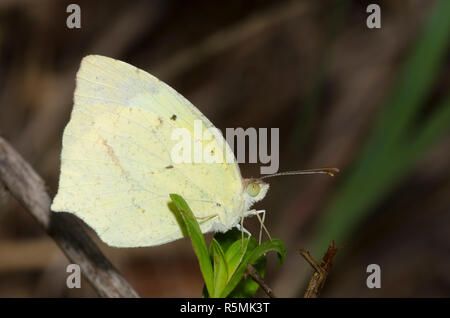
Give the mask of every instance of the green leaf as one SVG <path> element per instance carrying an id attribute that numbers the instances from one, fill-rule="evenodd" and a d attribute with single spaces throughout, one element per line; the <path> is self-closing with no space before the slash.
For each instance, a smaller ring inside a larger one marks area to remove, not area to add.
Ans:
<path id="1" fill-rule="evenodd" d="M 180 196 L 176 194 L 170 194 L 170 197 L 183 221 L 185 225 L 193 247 L 198 259 L 200 268 L 204 279 L 207 290 L 209 295 L 214 295 L 214 283 L 213 268 L 211 263 L 207 246 L 203 235 L 196 219 L 194 215 L 184 199 Z"/>
<path id="2" fill-rule="evenodd" d="M 226 253 L 230 246 L 236 242 L 236 241 L 240 240 L 242 235 L 241 231 L 235 228 L 232 229 L 224 233 L 219 232 L 215 233 L 214 237 L 220 245 L 225 253 Z M 244 238 L 248 236 L 247 234 L 244 234 Z"/>
<path id="3" fill-rule="evenodd" d="M 279 264 L 281 264 L 285 258 L 286 250 L 283 242 L 277 239 L 271 241 L 267 241 L 260 245 L 253 237 L 244 237 L 244 244 L 242 244 L 241 233 L 237 231 L 233 230 L 223 234 L 216 234 L 211 243 L 209 251 L 199 225 L 193 213 L 183 198 L 176 194 L 170 194 L 172 201 L 169 205 L 174 212 L 182 227 L 183 233 L 190 237 L 193 247 L 198 259 L 200 267 L 205 283 L 205 287 L 203 288 L 202 297 L 226 297 L 233 291 L 232 297 L 250 297 L 254 295 L 260 286 L 250 278 L 242 279 L 248 263 L 253 264 L 263 278 L 265 271 L 266 258 L 265 255 L 268 251 L 277 251 L 279 259 Z"/>
<path id="4" fill-rule="evenodd" d="M 234 289 L 228 296 L 230 298 L 249 298 L 254 296 L 260 287 L 258 283 L 256 282 L 248 275 L 247 278 L 243 278 Z M 264 278 L 266 267 L 266 262 L 267 256 L 261 256 L 255 264 L 253 264 L 254 268 L 258 271 L 260 276 Z"/>
<path id="5" fill-rule="evenodd" d="M 247 250 L 252 250 L 258 246 L 257 241 L 253 238 L 248 239 L 247 234 L 244 239 L 244 243 L 242 245 L 241 232 L 235 229 L 234 229 L 223 234 L 223 233 L 215 235 L 215 236 L 225 252 L 225 258 L 228 268 L 228 278 L 231 278 L 243 260 Z M 236 287 L 228 297 L 237 298 L 248 298 L 253 296 L 259 288 L 259 284 L 254 281 L 249 275 L 246 279 L 242 278 Z M 265 271 L 266 257 L 262 256 L 256 263 L 254 267 L 260 274 L 263 278 Z"/>
<path id="6" fill-rule="evenodd" d="M 248 248 L 249 242 L 248 238 L 244 238 L 244 244 L 242 244 L 242 240 L 240 238 L 239 240 L 234 242 L 226 251 L 225 256 L 226 261 L 228 265 L 228 276 L 229 280 L 232 277 L 239 265 L 241 263 Z"/>
<path id="7" fill-rule="evenodd" d="M 252 250 L 249 256 L 248 263 L 253 264 L 257 261 L 259 257 L 266 254 L 267 252 L 272 251 L 276 251 L 278 256 L 278 266 L 279 266 L 283 263 L 286 256 L 286 248 L 284 244 L 281 240 L 277 239 L 271 239 L 273 240 L 266 241 Z"/>
<path id="8" fill-rule="evenodd" d="M 219 297 L 222 291 L 225 287 L 228 281 L 228 268 L 224 253 L 221 247 L 217 241 L 213 237 L 210 247 L 211 253 L 213 258 L 214 266 L 214 292 L 211 296 L 215 298 Z"/>
<path id="9" fill-rule="evenodd" d="M 222 292 L 221 297 L 226 297 L 234 290 L 241 280 L 247 267 L 247 264 L 254 264 L 258 261 L 260 257 L 265 255 L 268 251 L 276 251 L 278 255 L 279 266 L 284 261 L 286 254 L 286 249 L 284 244 L 281 240 L 277 239 L 273 239 L 270 241 L 265 241 L 260 245 L 252 249 L 250 243 L 242 261 L 237 269 L 229 281 L 226 287 Z M 256 242 L 253 238 L 249 238 L 251 243 L 252 239 Z"/>

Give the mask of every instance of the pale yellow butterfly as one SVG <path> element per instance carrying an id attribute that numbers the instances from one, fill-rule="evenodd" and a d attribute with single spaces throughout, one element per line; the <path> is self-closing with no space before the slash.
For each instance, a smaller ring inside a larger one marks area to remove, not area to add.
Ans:
<path id="1" fill-rule="evenodd" d="M 194 120 L 200 120 L 205 130 L 214 126 L 198 109 L 173 89 L 150 74 L 124 62 L 103 56 L 92 55 L 84 58 L 77 74 L 73 108 L 70 120 L 64 131 L 61 159 L 61 170 L 58 192 L 50 208 L 55 212 L 70 212 L 82 219 L 96 231 L 100 238 L 110 246 L 129 247 L 158 245 L 178 239 L 183 235 L 175 214 L 169 207 L 169 193 L 179 193 L 187 202 L 199 220 L 204 219 L 200 224 L 202 232 L 219 231 L 223 232 L 240 225 L 242 218 L 260 211 L 250 210 L 251 204 L 264 198 L 270 185 L 258 179 L 243 179 L 233 153 L 221 134 L 215 134 L 209 144 L 224 157 L 231 154 L 232 162 L 214 163 L 176 163 L 172 161 L 170 151 L 176 141 L 172 140 L 171 133 L 176 128 L 185 128 L 192 132 Z"/>
<path id="2" fill-rule="evenodd" d="M 243 179 L 232 151 L 220 132 L 213 133 L 207 143 L 216 156 L 223 158 L 222 163 L 177 163 L 172 160 L 171 150 L 177 142 L 172 137 L 173 130 L 183 128 L 193 134 L 194 122 L 200 120 L 203 130 L 215 127 L 198 109 L 173 89 L 153 76 L 127 63 L 103 56 L 93 55 L 84 58 L 77 74 L 73 108 L 70 120 L 64 131 L 61 159 L 61 170 L 58 192 L 50 208 L 55 212 L 70 212 L 82 219 L 96 231 L 101 239 L 110 246 L 123 247 L 154 246 L 182 238 L 183 234 L 174 211 L 169 207 L 171 193 L 179 194 L 185 199 L 198 219 L 203 233 L 214 231 L 224 232 L 238 226 L 243 232 L 243 218 L 250 215 L 257 215 L 263 228 L 263 221 L 257 214 L 266 212 L 249 209 L 254 203 L 264 198 L 270 186 L 261 180 L 272 176 L 289 174 L 334 173 L 337 169 L 329 168 L 280 173 L 256 179 Z M 231 162 L 224 158 L 232 158 Z"/>

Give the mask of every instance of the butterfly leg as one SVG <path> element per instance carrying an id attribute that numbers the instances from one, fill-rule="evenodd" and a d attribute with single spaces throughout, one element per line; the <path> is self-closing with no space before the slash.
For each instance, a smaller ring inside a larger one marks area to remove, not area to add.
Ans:
<path id="1" fill-rule="evenodd" d="M 251 234 L 248 230 L 243 227 L 243 219 L 241 219 L 241 222 L 236 225 L 236 228 L 240 230 L 242 233 L 242 238 L 243 240 L 243 235 L 244 233 L 248 235 L 250 238 Z"/>
<path id="2" fill-rule="evenodd" d="M 202 217 L 195 217 L 198 221 L 199 219 L 199 224 L 201 224 L 208 221 L 213 218 L 218 216 L 217 214 L 213 214 L 213 215 Z"/>
<path id="3" fill-rule="evenodd" d="M 201 224 L 213 218 L 218 216 L 218 214 L 214 214 L 212 215 L 207 216 L 203 217 L 199 217 L 195 216 L 193 217 L 197 220 L 199 220 L 199 224 Z M 187 214 L 186 211 L 182 210 L 180 211 L 185 214 L 187 216 L 191 218 L 193 218 Z"/>
<path id="4" fill-rule="evenodd" d="M 243 223 L 244 217 L 242 217 L 240 223 L 236 224 L 236 228 L 238 228 L 241 232 L 241 243 L 242 241 L 241 251 L 243 254 L 244 248 L 244 232 L 250 237 L 251 237 L 251 233 L 247 230 L 244 228 Z"/>
<path id="5" fill-rule="evenodd" d="M 272 239 L 264 223 L 266 212 L 266 210 L 251 210 L 247 212 L 248 217 L 249 216 L 253 215 L 257 216 L 258 219 L 261 225 L 259 235 L 259 244 L 261 244 L 262 236 L 262 232 L 263 228 L 271 241 Z M 262 220 L 261 218 L 258 214 L 262 214 Z"/>
<path id="6" fill-rule="evenodd" d="M 261 244 L 262 238 L 262 232 L 264 224 L 266 213 L 265 209 L 262 213 L 262 221 L 261 219 L 259 220 L 261 225 L 260 227 L 259 236 L 259 244 Z M 256 214 L 258 218 L 260 217 L 258 216 L 260 215 Z"/>

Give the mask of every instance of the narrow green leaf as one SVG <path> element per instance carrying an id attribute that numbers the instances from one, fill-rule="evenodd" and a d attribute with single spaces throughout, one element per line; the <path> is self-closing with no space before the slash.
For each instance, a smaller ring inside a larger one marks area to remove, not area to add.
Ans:
<path id="1" fill-rule="evenodd" d="M 228 231 L 224 233 L 220 233 L 220 232 L 215 233 L 214 237 L 220 245 L 221 246 L 223 251 L 226 253 L 230 246 L 236 242 L 236 241 L 240 240 L 242 235 L 241 231 L 236 228 L 232 228 L 234 229 Z M 248 236 L 247 234 L 244 234 L 244 238 Z"/>
<path id="2" fill-rule="evenodd" d="M 247 251 L 249 243 L 249 240 L 246 238 L 244 238 L 244 250 L 242 250 L 242 240 L 240 239 L 234 242 L 228 249 L 225 254 L 225 258 L 228 266 L 228 280 L 232 277 L 239 265 L 242 261 Z"/>
<path id="3" fill-rule="evenodd" d="M 227 283 L 228 279 L 228 268 L 224 253 L 219 243 L 213 238 L 210 245 L 210 248 L 213 259 L 214 265 L 214 294 L 211 296 L 215 298 L 219 297 L 222 291 L 225 287 Z"/>
<path id="4" fill-rule="evenodd" d="M 207 246 L 203 235 L 196 219 L 194 215 L 184 199 L 180 196 L 176 194 L 170 194 L 170 197 L 183 221 L 185 225 L 193 247 L 198 259 L 200 268 L 204 279 L 207 290 L 209 295 L 214 295 L 214 285 L 213 268 L 211 263 Z"/>
<path id="5" fill-rule="evenodd" d="M 213 238 L 219 243 L 225 253 L 225 258 L 227 262 L 228 270 L 228 279 L 230 279 L 241 262 L 242 261 L 247 250 L 251 250 L 255 248 L 258 244 L 256 240 L 252 237 L 249 239 L 247 234 L 244 235 L 244 242 L 242 245 L 242 238 L 241 240 L 242 232 L 236 229 L 231 230 L 224 233 L 216 233 Z"/>
<path id="6" fill-rule="evenodd" d="M 278 260 L 279 266 L 284 261 L 286 254 L 286 249 L 284 244 L 281 240 L 277 239 L 272 239 L 272 241 L 265 241 L 260 245 L 253 249 L 248 248 L 247 252 L 244 256 L 244 258 L 237 269 L 234 274 L 229 281 L 226 287 L 223 291 L 221 297 L 227 297 L 231 293 L 241 280 L 246 269 L 248 264 L 255 264 L 261 256 L 264 256 L 267 252 L 272 251 L 276 251 L 278 254 Z"/>
<path id="7" fill-rule="evenodd" d="M 281 240 L 277 239 L 272 239 L 271 241 L 269 240 L 264 242 L 260 245 L 255 248 L 251 253 L 249 258 L 248 263 L 253 264 L 257 261 L 259 257 L 266 254 L 267 252 L 272 251 L 276 251 L 278 256 L 278 266 L 279 266 L 283 263 L 286 256 L 286 248 L 284 244 Z"/>

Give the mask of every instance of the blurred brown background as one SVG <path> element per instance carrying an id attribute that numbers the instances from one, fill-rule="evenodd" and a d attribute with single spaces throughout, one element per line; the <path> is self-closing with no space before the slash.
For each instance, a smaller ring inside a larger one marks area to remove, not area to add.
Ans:
<path id="1" fill-rule="evenodd" d="M 335 178 L 320 176 L 283 177 L 270 180 L 272 190 L 257 207 L 267 209 L 266 223 L 272 235 L 285 241 L 288 253 L 285 264 L 277 270 L 274 255 L 269 255 L 267 282 L 280 297 L 300 297 L 311 270 L 295 249 L 306 248 L 319 258 L 331 240 L 343 245 L 324 290 L 323 297 L 446 297 L 450 295 L 450 196 L 449 169 L 450 139 L 445 116 L 434 116 L 439 112 L 445 115 L 449 91 L 448 24 L 438 22 L 447 1 L 346 1 L 255 1 L 75 1 L 81 8 L 81 29 L 68 29 L 66 7 L 71 1 L 43 0 L 0 1 L 0 133 L 16 147 L 46 181 L 52 194 L 57 188 L 62 131 L 70 116 L 76 71 L 83 56 L 90 54 L 100 54 L 123 60 L 151 73 L 167 83 L 191 101 L 220 129 L 228 127 L 280 127 L 280 171 L 327 166 L 338 166 L 343 172 Z M 68 290 L 65 284 L 67 259 L 27 212 L 0 186 L 0 297 L 87 297 L 96 295 L 84 280 L 81 289 Z M 200 297 L 202 280 L 190 242 L 185 239 L 157 247 L 133 249 L 108 248 L 91 233 L 104 252 L 143 297 Z M 371 290 L 366 287 L 366 266 L 373 263 L 381 265 L 382 289 Z M 366 8 L 369 3 L 379 3 L 382 11 L 382 29 L 368 29 Z M 244 177 L 259 176 L 258 164 L 240 166 Z M 428 126 L 432 136 L 410 153 L 415 141 Z M 250 219 L 245 222 L 255 234 L 258 229 L 258 221 Z M 397 144 L 397 127 L 408 141 Z"/>

